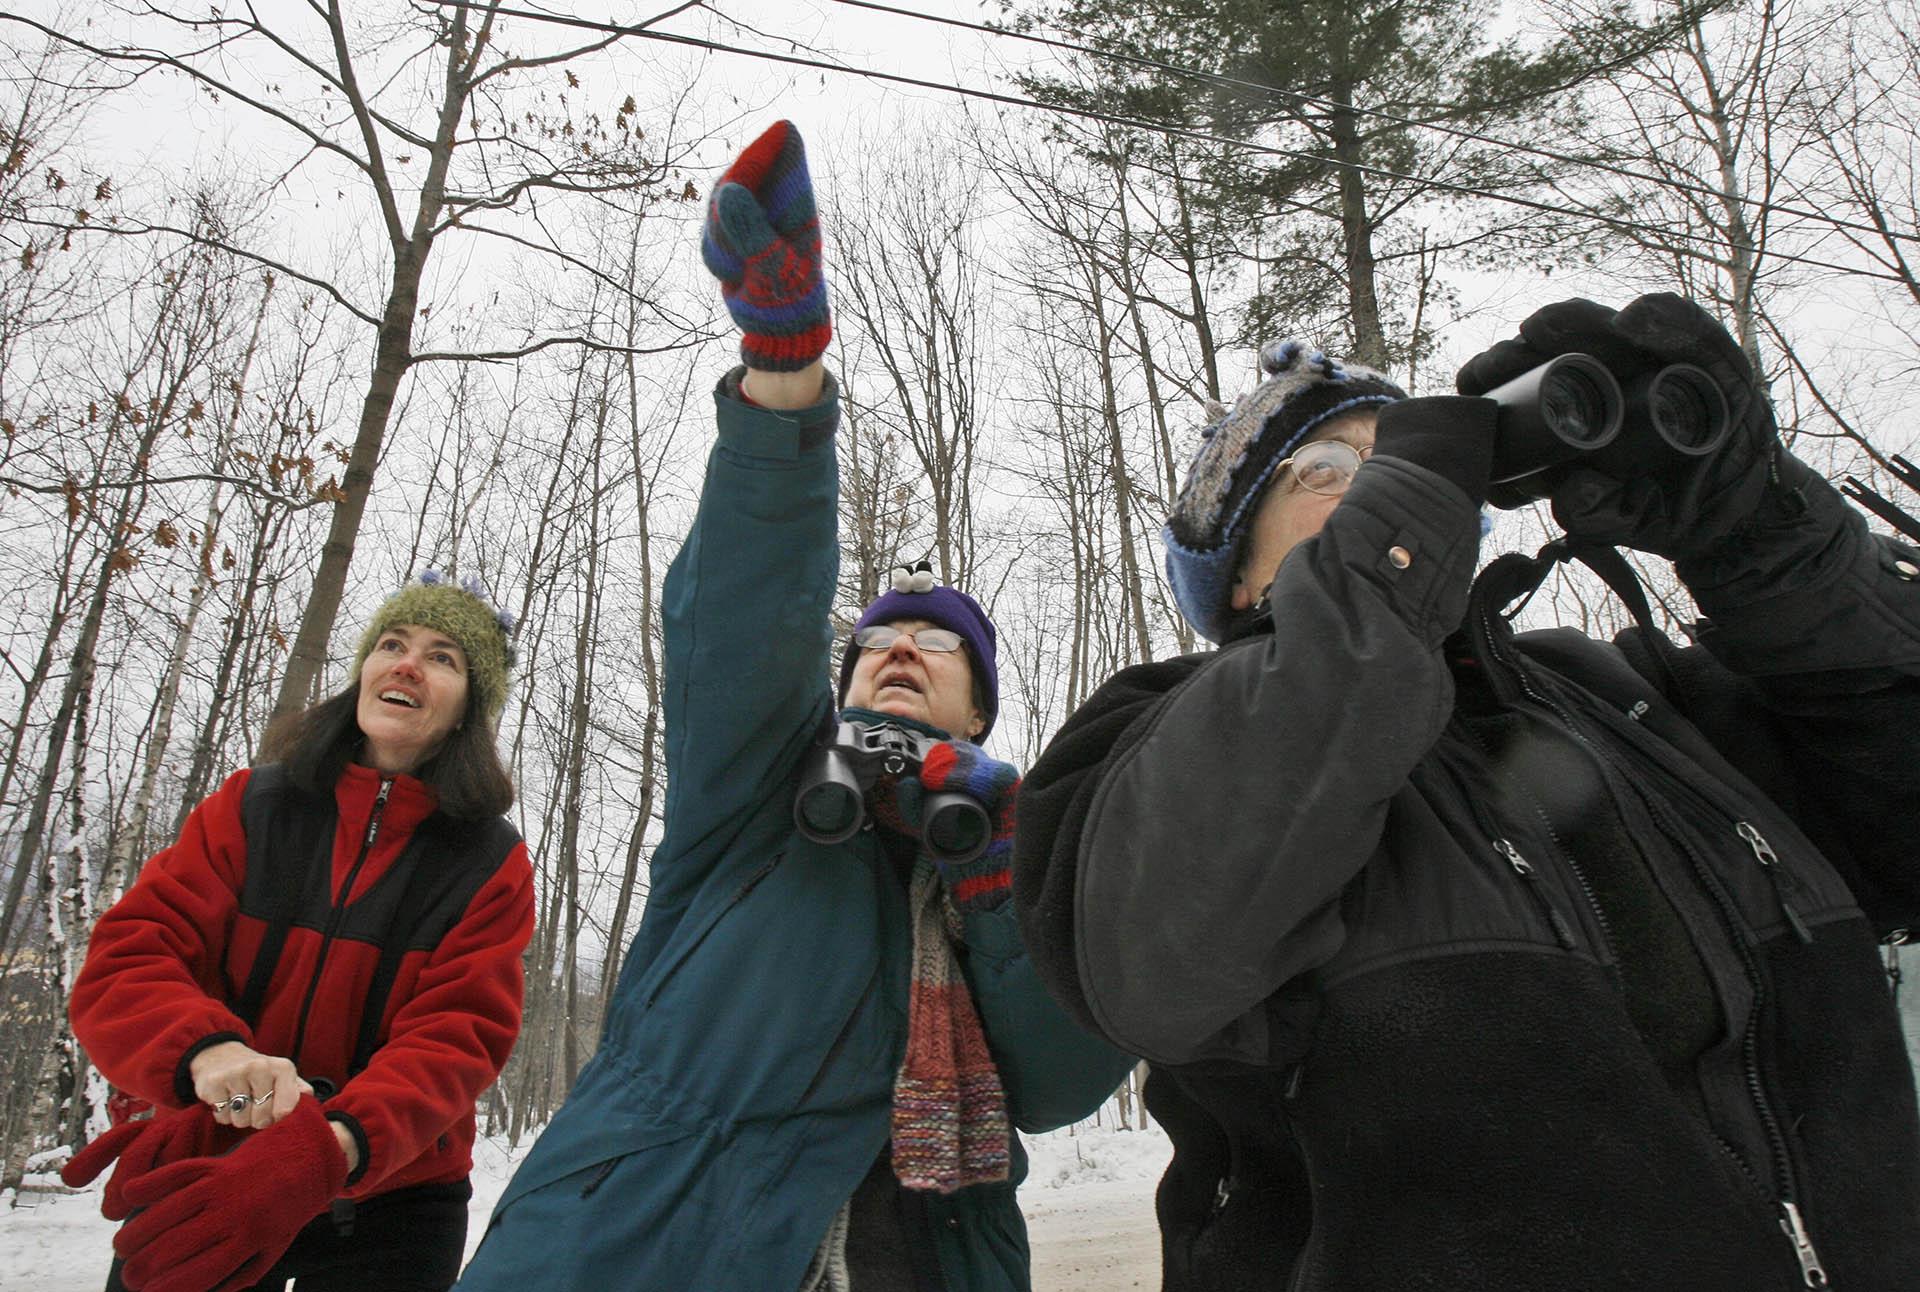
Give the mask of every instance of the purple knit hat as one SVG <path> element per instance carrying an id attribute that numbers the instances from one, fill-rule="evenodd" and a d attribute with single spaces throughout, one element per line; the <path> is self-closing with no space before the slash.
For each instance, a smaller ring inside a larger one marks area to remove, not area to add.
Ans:
<path id="1" fill-rule="evenodd" d="M 868 606 L 854 626 L 854 632 L 871 625 L 911 619 L 922 620 L 956 632 L 965 641 L 977 690 L 982 699 L 984 725 L 973 741 L 982 743 L 995 725 L 998 708 L 997 641 L 995 627 L 975 600 L 957 589 L 931 584 L 927 572 L 923 569 L 895 577 L 894 589 L 883 594 Z M 844 702 L 860 652 L 850 635 L 840 670 L 839 697 Z"/>

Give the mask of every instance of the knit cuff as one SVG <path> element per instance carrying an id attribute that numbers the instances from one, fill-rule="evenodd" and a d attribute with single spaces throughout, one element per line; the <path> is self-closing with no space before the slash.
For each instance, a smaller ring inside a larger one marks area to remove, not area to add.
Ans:
<path id="1" fill-rule="evenodd" d="M 1002 843 L 973 861 L 959 864 L 940 863 L 940 872 L 953 905 L 962 913 L 995 910 L 1005 905 L 1012 895 L 1012 881 L 1008 848 Z"/>
<path id="2" fill-rule="evenodd" d="M 1459 396 L 1441 396 L 1406 400 L 1384 406 L 1378 414 L 1374 456 L 1394 457 L 1426 468 L 1459 488 L 1478 510 L 1486 501 L 1493 458 L 1498 405 L 1490 399 Z"/>

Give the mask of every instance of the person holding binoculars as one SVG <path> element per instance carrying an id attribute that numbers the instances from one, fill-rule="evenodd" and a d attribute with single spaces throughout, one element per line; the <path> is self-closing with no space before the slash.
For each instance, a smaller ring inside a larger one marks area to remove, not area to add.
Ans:
<path id="1" fill-rule="evenodd" d="M 1546 307 L 1460 371 L 1457 396 L 1411 399 L 1383 375 L 1288 343 L 1264 352 L 1265 381 L 1207 429 L 1166 528 L 1167 566 L 1183 614 L 1221 649 L 1125 670 L 1069 719 L 1024 783 L 1015 865 L 1016 905 L 1042 976 L 1080 1019 L 1153 1065 L 1144 1096 L 1176 1144 L 1157 1198 L 1168 1292 L 1204 1289 L 1776 1292 L 1907 1287 L 1920 1263 L 1920 1118 L 1881 953 L 1920 918 L 1920 552 L 1872 534 L 1831 486 L 1782 447 L 1766 393 L 1736 342 L 1698 305 L 1660 293 L 1616 311 L 1578 299 Z M 1608 643 L 1567 628 L 1515 633 L 1509 612 L 1567 557 L 1587 561 L 1642 620 Z M 1501 555 L 1475 577 L 1483 501 L 1546 497 L 1567 535 L 1536 556 Z M 1617 544 L 1671 560 L 1704 616 L 1682 650 L 1655 630 Z"/>
<path id="2" fill-rule="evenodd" d="M 799 132 L 781 121 L 752 143 L 721 178 L 710 198 L 702 252 L 742 333 L 742 360 L 714 391 L 717 429 L 695 520 L 665 582 L 667 800 L 646 910 L 622 967 L 599 1049 L 505 1191 L 461 1289 L 752 1289 L 756 1292 L 1019 1292 L 1030 1285 L 1026 1230 L 1014 1196 L 1026 1162 L 1014 1129 L 1047 1130 L 1092 1113 L 1133 1062 L 1081 1029 L 1052 1001 L 1021 946 L 1007 886 L 1017 772 L 982 750 L 998 711 L 995 628 L 973 599 L 909 570 L 861 616 L 841 658 L 839 703 L 829 685 L 836 567 L 838 388 L 820 361 L 831 334 L 814 201 Z"/>

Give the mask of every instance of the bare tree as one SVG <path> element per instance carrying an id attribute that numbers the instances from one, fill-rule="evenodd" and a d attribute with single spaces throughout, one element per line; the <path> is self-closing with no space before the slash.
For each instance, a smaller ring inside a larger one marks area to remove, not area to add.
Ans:
<path id="1" fill-rule="evenodd" d="M 1699 300 L 1727 320 L 1757 370 L 1765 369 L 1760 316 L 1768 292 L 1792 285 L 1797 272 L 1791 253 L 1815 244 L 1825 227 L 1815 212 L 1781 203 L 1791 192 L 1791 176 L 1819 144 L 1820 120 L 1837 89 L 1813 60 L 1836 18 L 1832 6 L 1793 0 L 1758 0 L 1726 9 L 1683 14 L 1676 46 L 1615 69 L 1595 88 L 1585 121 L 1589 148 L 1609 169 L 1574 172 L 1560 187 L 1569 207 L 1593 212 L 1604 220 L 1604 255 L 1613 271 L 1650 287 L 1666 287 Z"/>
<path id="2" fill-rule="evenodd" d="M 70 741 L 83 723 L 94 680 L 97 645 L 117 576 L 133 567 L 139 558 L 130 540 L 149 495 L 149 486 L 137 476 L 139 465 L 150 459 L 160 434 L 189 413 L 187 387 L 199 377 L 214 316 L 209 296 L 189 293 L 189 285 L 210 286 L 180 265 L 157 273 L 158 302 L 142 345 L 108 391 L 87 403 L 86 420 L 101 449 L 87 478 L 68 484 L 68 511 L 76 518 L 84 514 L 99 531 L 89 590 L 70 652 L 68 673 L 43 742 L 38 775 L 28 795 L 20 845 L 0 915 L 0 948 L 9 947 L 27 877 L 47 844 Z M 209 257 L 203 252 L 190 258 L 204 267 Z"/>
<path id="3" fill-rule="evenodd" d="M 828 228 L 836 272 L 834 288 L 849 402 L 866 422 L 881 424 L 911 451 L 920 469 L 914 487 L 926 492 L 932 561 L 941 581 L 966 587 L 975 584 L 976 496 L 983 479 L 977 463 L 985 408 L 991 397 L 985 370 L 993 289 L 969 211 L 976 206 L 981 181 L 928 139 L 895 138 L 891 145 L 870 144 L 857 149 L 862 164 L 843 175 L 842 182 L 865 197 L 839 208 Z"/>
<path id="4" fill-rule="evenodd" d="M 568 342 L 606 347 L 605 339 L 552 333 L 484 350 L 424 352 L 413 343 L 417 324 L 433 307 L 421 297 L 429 262 L 444 237 L 457 231 L 496 238 L 570 264 L 578 258 L 546 239 L 538 222 L 528 235 L 498 217 L 529 209 L 541 196 L 665 193 L 673 162 L 672 146 L 646 141 L 630 95 L 608 121 L 561 98 L 557 110 L 527 111 L 502 89 L 507 78 L 546 71 L 577 89 L 581 81 L 568 66 L 617 42 L 616 34 L 578 46 L 523 56 L 501 48 L 500 4 L 457 0 L 405 10 L 396 20 L 356 18 L 337 0 L 270 17 L 251 7 L 230 14 L 148 4 L 139 12 L 154 44 L 96 44 L 83 28 L 64 31 L 15 14 L 6 18 L 124 72 L 135 86 L 166 71 L 183 75 L 214 100 L 241 105 L 264 125 L 290 133 L 304 151 L 295 166 L 322 161 L 359 189 L 377 214 L 387 266 L 379 305 L 364 305 L 341 283 L 250 248 L 229 248 L 327 293 L 373 334 L 372 363 L 332 522 L 281 683 L 275 712 L 296 710 L 313 698 L 401 382 L 414 365 L 434 359 L 510 358 Z M 126 228 L 195 237 L 197 232 L 151 221 Z M 299 98 L 288 89 L 318 82 L 318 97 Z"/>

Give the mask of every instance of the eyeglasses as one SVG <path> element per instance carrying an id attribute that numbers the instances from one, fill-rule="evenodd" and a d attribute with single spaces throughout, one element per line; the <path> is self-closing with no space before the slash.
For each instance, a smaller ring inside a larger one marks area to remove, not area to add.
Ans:
<path id="1" fill-rule="evenodd" d="M 1360 449 L 1342 440 L 1331 439 L 1311 442 L 1302 446 L 1293 456 L 1276 465 L 1289 468 L 1299 484 L 1309 491 L 1323 495 L 1340 495 L 1347 490 L 1362 462 L 1372 455 L 1372 446 Z"/>
<path id="2" fill-rule="evenodd" d="M 900 637 L 910 638 L 920 651 L 944 653 L 959 650 L 965 641 L 958 633 L 939 627 L 927 627 L 911 632 L 905 632 L 889 625 L 873 625 L 859 629 L 854 635 L 854 643 L 864 651 L 884 651 L 890 649 Z"/>

